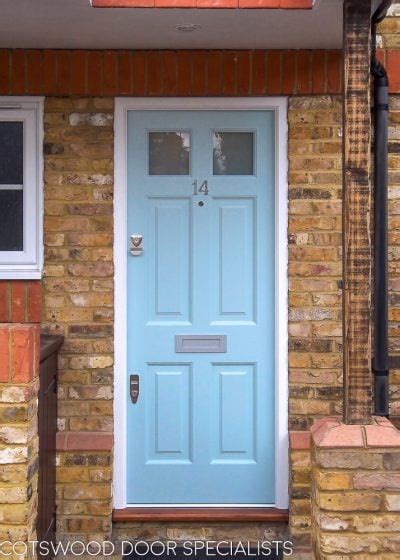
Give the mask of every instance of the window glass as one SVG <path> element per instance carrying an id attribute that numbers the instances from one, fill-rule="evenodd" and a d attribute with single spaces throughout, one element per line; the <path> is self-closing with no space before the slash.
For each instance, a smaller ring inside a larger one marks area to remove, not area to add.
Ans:
<path id="1" fill-rule="evenodd" d="M 13 190 L 2 190 L 0 187 L 0 251 L 23 251 L 23 189 Z"/>
<path id="2" fill-rule="evenodd" d="M 23 251 L 23 180 L 23 123 L 20 121 L 2 121 L 0 124 L 0 251 Z"/>
<path id="3" fill-rule="evenodd" d="M 4 121 L 0 123 L 0 185 L 23 185 L 23 122 L 10 122 Z"/>
<path id="4" fill-rule="evenodd" d="M 42 275 L 43 251 L 42 223 L 43 149 L 42 139 L 43 133 L 43 98 L 30 98 L 4 97 L 0 96 L 0 280 L 18 279 L 39 279 Z"/>
<path id="5" fill-rule="evenodd" d="M 254 132 L 249 132 L 215 131 L 213 134 L 213 175 L 254 175 Z"/>
<path id="6" fill-rule="evenodd" d="M 183 131 L 154 131 L 149 133 L 149 175 L 189 175 L 190 171 L 190 133 Z"/>

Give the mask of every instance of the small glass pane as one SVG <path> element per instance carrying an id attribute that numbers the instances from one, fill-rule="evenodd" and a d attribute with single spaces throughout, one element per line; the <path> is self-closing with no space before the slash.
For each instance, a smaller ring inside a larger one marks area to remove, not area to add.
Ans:
<path id="1" fill-rule="evenodd" d="M 254 175 L 254 132 L 237 132 L 215 131 L 213 135 L 213 175 Z"/>
<path id="2" fill-rule="evenodd" d="M 23 122 L 18 122 L 4 121 L 0 123 L 0 184 L 7 185 L 23 185 Z"/>
<path id="3" fill-rule="evenodd" d="M 0 251 L 23 251 L 23 189 L 13 190 L 0 190 Z"/>
<path id="4" fill-rule="evenodd" d="M 149 175 L 189 175 L 190 145 L 190 133 L 183 131 L 158 131 L 149 133 Z"/>

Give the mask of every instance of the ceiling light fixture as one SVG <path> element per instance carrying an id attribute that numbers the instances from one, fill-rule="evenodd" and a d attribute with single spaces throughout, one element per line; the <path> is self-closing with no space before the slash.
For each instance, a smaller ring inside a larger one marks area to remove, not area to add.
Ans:
<path id="1" fill-rule="evenodd" d="M 201 26 L 197 24 L 193 24 L 189 23 L 191 24 L 180 24 L 176 25 L 176 29 L 181 32 L 192 32 L 201 29 Z"/>

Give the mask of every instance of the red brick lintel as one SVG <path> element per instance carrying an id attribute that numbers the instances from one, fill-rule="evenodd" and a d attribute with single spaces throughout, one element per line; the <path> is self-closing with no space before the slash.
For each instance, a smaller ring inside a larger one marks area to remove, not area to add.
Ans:
<path id="1" fill-rule="evenodd" d="M 105 432 L 76 432 L 66 431 L 66 432 L 57 432 L 57 439 L 56 443 L 57 451 L 84 451 L 88 452 L 97 451 L 111 452 L 113 443 L 113 437 L 111 433 Z"/>
<path id="2" fill-rule="evenodd" d="M 314 4 L 314 0 L 91 0 L 92 7 L 97 8 L 220 8 L 224 9 L 245 8 L 270 9 L 311 9 Z"/>

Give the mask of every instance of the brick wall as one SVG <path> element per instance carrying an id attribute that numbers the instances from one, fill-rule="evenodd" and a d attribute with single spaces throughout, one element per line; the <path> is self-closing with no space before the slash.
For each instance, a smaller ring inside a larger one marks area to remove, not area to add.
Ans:
<path id="1" fill-rule="evenodd" d="M 37 423 L 37 408 L 39 360 L 40 282 L 24 281 L 12 282 L 0 281 L 0 541 L 13 541 L 35 539 L 36 531 L 38 450 Z"/>
<path id="2" fill-rule="evenodd" d="M 171 540 L 181 542 L 190 540 L 231 541 L 235 542 L 248 540 L 253 543 L 260 542 L 264 540 L 272 541 L 289 539 L 287 527 L 279 523 L 264 523 L 254 522 L 250 523 L 240 522 L 229 523 L 213 522 L 194 522 L 188 523 L 166 522 L 162 523 L 148 522 L 115 523 L 113 530 L 113 539 L 116 544 L 116 548 L 120 549 L 119 545 L 122 541 L 132 539 L 151 541 L 160 540 L 164 542 Z"/>
<path id="3" fill-rule="evenodd" d="M 314 556 L 315 560 L 336 560 L 340 558 L 371 560 L 377 558 L 390 560 L 399 557 L 400 551 L 399 533 L 400 529 L 400 496 L 398 492 L 400 485 L 400 434 L 386 418 L 375 418 L 374 424 L 366 426 L 346 426 L 334 419 L 325 419 L 315 424 L 312 429 L 312 461 L 313 475 L 312 494 L 313 522 L 312 529 Z"/>
<path id="4" fill-rule="evenodd" d="M 292 434 L 291 477 L 292 497 L 291 520 L 293 532 L 303 542 L 307 540 L 310 520 L 309 481 L 310 475 L 306 450 L 308 443 L 306 431 L 318 417 L 340 414 L 342 409 L 341 314 L 341 211 L 340 98 L 313 98 L 291 99 L 289 117 L 290 188 L 289 195 L 290 221 L 289 230 L 290 320 L 289 329 L 290 429 L 298 433 Z M 400 353 L 400 237 L 398 231 L 400 224 L 400 97 L 390 97 L 389 160 L 389 279 L 390 301 L 389 317 L 390 351 L 395 354 Z M 396 425 L 400 426 L 400 371 L 392 371 L 390 377 L 391 418 Z"/>
<path id="5" fill-rule="evenodd" d="M 341 70 L 341 53 L 336 50 L 323 51 L 299 50 L 209 51 L 205 50 L 179 51 L 90 51 L 68 50 L 4 50 L 0 51 L 0 95 L 35 95 L 64 96 L 73 95 L 106 96 L 129 95 L 133 96 L 238 95 L 284 95 L 336 93 L 340 92 Z"/>
<path id="6" fill-rule="evenodd" d="M 108 432 L 112 430 L 112 195 L 113 100 L 105 98 L 50 98 L 46 100 L 45 117 L 46 186 L 45 191 L 45 278 L 44 282 L 45 324 L 51 330 L 62 331 L 66 338 L 60 365 L 60 409 L 59 430 L 64 431 L 81 431 Z M 289 107 L 289 213 L 289 257 L 290 295 L 289 326 L 290 428 L 293 432 L 291 466 L 291 526 L 299 546 L 309 542 L 310 510 L 310 478 L 306 431 L 316 419 L 341 412 L 341 155 L 341 105 L 338 96 L 292 97 Z M 110 453 L 100 449 L 98 454 L 71 451 L 67 446 L 60 456 L 59 483 L 59 530 L 61 534 L 98 533 L 109 529 L 110 494 Z M 391 101 L 391 220 L 396 220 L 398 173 L 396 151 L 398 98 Z M 396 349 L 397 337 L 396 308 L 399 304 L 400 281 L 396 277 L 396 245 L 400 240 L 394 231 L 391 235 L 392 345 Z M 399 410 L 398 378 L 395 373 L 392 377 L 392 411 Z M 95 481 L 98 461 L 107 465 L 103 479 Z M 77 501 L 77 487 L 88 489 L 79 493 L 81 500 Z M 160 525 L 160 535 L 167 527 Z"/>
<path id="7" fill-rule="evenodd" d="M 340 281 L 342 272 L 341 253 L 341 106 L 340 97 L 291 98 L 289 106 L 289 355 L 289 429 L 293 431 L 291 444 L 291 528 L 298 544 L 306 545 L 309 541 L 310 513 L 310 476 L 308 450 L 309 440 L 306 432 L 317 418 L 342 412 L 341 297 Z"/>
<path id="8" fill-rule="evenodd" d="M 85 444 L 112 430 L 112 323 L 113 319 L 112 280 L 112 198 L 113 100 L 105 98 L 47 98 L 45 109 L 45 278 L 43 284 L 46 328 L 66 335 L 60 363 L 59 428 L 62 433 L 91 432 Z M 341 276 L 340 243 L 341 218 L 340 135 L 340 103 L 337 97 L 292 98 L 289 105 L 290 213 L 289 240 L 290 271 L 290 429 L 294 431 L 292 466 L 292 527 L 299 544 L 307 544 L 310 524 L 308 450 L 302 449 L 300 440 L 315 418 L 340 413 L 341 399 L 340 309 L 341 297 L 339 282 Z M 59 501 L 59 532 L 76 534 L 107 532 L 109 528 L 110 498 L 110 453 L 100 447 L 97 454 L 88 451 L 81 437 L 76 450 L 60 436 Z M 103 478 L 98 478 L 98 464 L 106 465 Z M 166 531 L 166 525 L 161 525 L 160 532 Z"/>
<path id="9" fill-rule="evenodd" d="M 58 522 L 59 535 L 68 533 L 79 537 L 83 534 L 90 534 L 90 538 L 102 538 L 110 532 L 111 494 L 111 454 L 113 419 L 112 403 L 113 381 L 113 202 L 113 98 L 47 98 L 45 104 L 45 135 L 44 140 L 45 162 L 45 262 L 43 286 L 44 306 L 43 327 L 50 331 L 59 332 L 65 335 L 59 366 L 59 415 Z"/>

